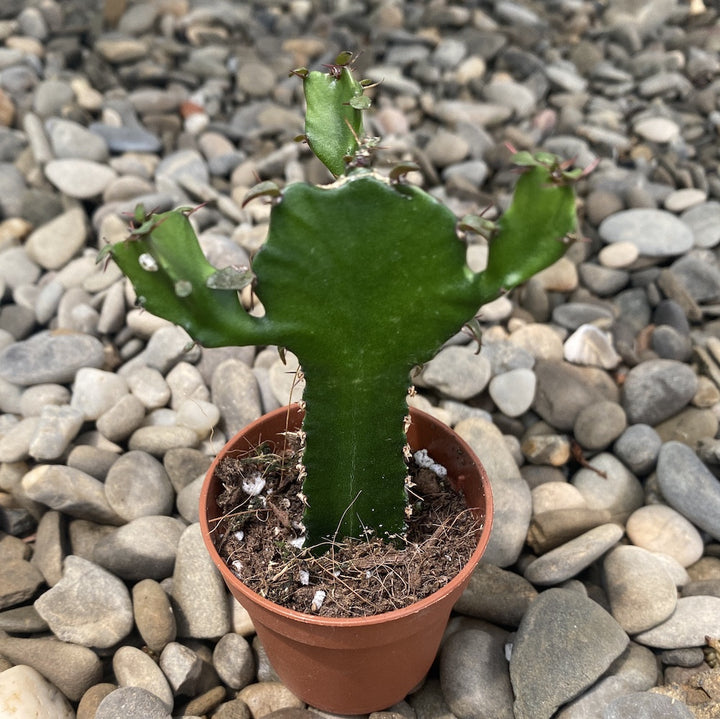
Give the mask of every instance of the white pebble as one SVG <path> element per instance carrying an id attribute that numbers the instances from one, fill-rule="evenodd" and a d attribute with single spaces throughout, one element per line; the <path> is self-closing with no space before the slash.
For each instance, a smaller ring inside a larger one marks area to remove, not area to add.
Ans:
<path id="1" fill-rule="evenodd" d="M 639 251 L 636 245 L 630 242 L 619 242 L 607 245 L 601 249 L 597 256 L 602 266 L 615 269 L 623 269 L 630 266 L 639 256 Z"/>
<path id="2" fill-rule="evenodd" d="M 184 401 L 177 410 L 177 424 L 188 427 L 196 432 L 201 439 L 206 437 L 219 420 L 220 416 L 219 410 L 214 404 L 205 401 L 192 399 Z"/>
<path id="3" fill-rule="evenodd" d="M 32 717 L 53 717 L 53 719 L 74 719 L 75 713 L 68 702 L 58 689 L 35 670 L 29 666 L 20 664 L 9 668 L 2 672 L 0 684 L 0 705 L 3 719 L 24 719 Z"/>

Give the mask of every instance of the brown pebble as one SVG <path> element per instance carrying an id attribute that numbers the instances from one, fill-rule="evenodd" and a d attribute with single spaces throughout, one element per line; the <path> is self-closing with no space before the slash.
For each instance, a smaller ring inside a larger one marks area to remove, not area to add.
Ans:
<path id="1" fill-rule="evenodd" d="M 592 225 L 597 226 L 607 217 L 624 209 L 624 204 L 621 198 L 612 192 L 599 190 L 590 193 L 585 200 L 585 210 L 587 218 Z"/>
<path id="2" fill-rule="evenodd" d="M 212 719 L 251 719 L 251 714 L 249 709 L 245 703 L 240 699 L 236 699 L 231 701 L 220 704 L 213 712 Z"/>
<path id="3" fill-rule="evenodd" d="M 101 683 L 91 686 L 83 695 L 77 709 L 76 719 L 94 719 L 98 706 L 106 696 L 116 689 L 117 685 L 110 683 Z"/>
<path id="4" fill-rule="evenodd" d="M 254 717 L 264 717 L 269 714 L 280 709 L 291 708 L 301 709 L 305 707 L 304 702 L 294 695 L 280 682 L 261 682 L 246 686 L 238 692 L 237 697 L 246 703 Z"/>
<path id="5" fill-rule="evenodd" d="M 144 579 L 133 586 L 132 594 L 135 622 L 139 632 L 149 649 L 158 653 L 162 651 L 167 644 L 176 638 L 176 622 L 168 596 L 159 583 L 151 579 Z"/>
<path id="6" fill-rule="evenodd" d="M 10 96 L 0 89 L 0 126 L 11 127 L 15 116 L 15 106 Z"/>
<path id="7" fill-rule="evenodd" d="M 224 687 L 220 686 L 216 686 L 191 700 L 184 709 L 184 714 L 191 716 L 200 716 L 208 714 L 226 699 L 226 691 Z"/>

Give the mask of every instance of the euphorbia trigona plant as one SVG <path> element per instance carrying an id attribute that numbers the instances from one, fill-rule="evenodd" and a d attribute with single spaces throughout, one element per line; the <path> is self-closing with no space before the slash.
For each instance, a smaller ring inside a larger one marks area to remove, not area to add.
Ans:
<path id="1" fill-rule="evenodd" d="M 410 370 L 424 363 L 486 304 L 560 258 L 577 223 L 571 182 L 581 174 L 547 154 L 516 153 L 514 160 L 522 168 L 511 205 L 494 226 L 479 217 L 458 220 L 449 209 L 418 187 L 403 182 L 404 164 L 384 176 L 369 167 L 372 142 L 363 136 L 362 113 L 370 101 L 363 93 L 367 83 L 354 79 L 346 52 L 326 72 L 293 71 L 303 79 L 307 108 L 304 140 L 337 179 L 326 187 L 294 182 L 283 189 L 263 182 L 248 197 L 271 196 L 272 206 L 267 240 L 253 261 L 252 272 L 211 266 L 202 253 L 185 208 L 146 217 L 140 207 L 131 235 L 106 249 L 135 287 L 140 306 L 183 327 L 201 346 L 276 345 L 297 355 L 305 377 L 304 468 L 306 546 L 318 546 L 329 539 L 364 536 L 397 537 L 404 533 L 407 507 L 404 422 Z M 489 256 L 485 271 L 471 272 L 458 230 L 477 230 L 489 237 Z M 250 315 L 240 303 L 238 290 L 250 282 L 263 306 L 263 316 Z"/>

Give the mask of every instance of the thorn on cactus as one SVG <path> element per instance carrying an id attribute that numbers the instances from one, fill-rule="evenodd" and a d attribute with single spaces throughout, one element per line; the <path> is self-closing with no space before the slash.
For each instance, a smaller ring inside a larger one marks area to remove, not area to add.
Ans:
<path id="1" fill-rule="evenodd" d="M 567 186 L 590 174 L 595 168 L 599 162 L 599 158 L 597 158 L 585 168 L 572 168 L 576 158 L 564 161 L 552 153 L 541 151 L 534 154 L 527 151 L 517 151 L 510 143 L 506 143 L 506 147 L 512 153 L 511 162 L 525 171 L 538 167 L 542 167 L 547 170 L 549 179 L 552 184 L 558 186 Z"/>
<path id="2" fill-rule="evenodd" d="M 491 241 L 497 233 L 499 229 L 498 224 L 481 216 L 469 214 L 464 216 L 458 223 L 457 227 L 458 231 L 474 233 L 485 238 L 486 240 Z"/>
<path id="3" fill-rule="evenodd" d="M 259 197 L 268 197 L 272 199 L 280 198 L 281 194 L 280 187 L 275 182 L 269 181 L 263 181 L 251 188 L 246 195 L 241 206 L 243 208 L 251 201 Z"/>
<path id="4" fill-rule="evenodd" d="M 150 234 L 163 221 L 156 219 L 157 217 L 152 213 L 145 218 L 144 218 L 139 226 L 135 225 L 134 221 L 130 223 L 130 229 L 131 231 L 128 237 L 128 240 L 134 240 L 141 239 Z M 140 204 L 134 213 L 134 218 L 138 218 L 138 208 L 140 208 L 143 213 L 145 211 Z"/>
<path id="5" fill-rule="evenodd" d="M 324 64 L 323 67 L 327 68 L 330 75 L 336 79 L 341 77 L 343 69 L 351 64 L 354 59 L 353 53 L 349 51 L 341 51 L 336 58 L 334 63 L 330 64 Z"/>
<path id="6" fill-rule="evenodd" d="M 347 170 L 370 166 L 372 159 L 372 153 L 377 149 L 383 149 L 379 144 L 381 138 L 375 137 L 366 137 L 361 139 L 348 120 L 346 118 L 345 122 L 355 141 L 356 145 L 356 150 L 354 155 L 347 155 L 343 158 L 347 166 Z"/>
<path id="7" fill-rule="evenodd" d="M 177 208 L 177 211 L 182 212 L 186 217 L 190 217 L 193 214 L 203 208 L 209 203 L 203 202 L 199 204 L 194 206 L 186 206 Z"/>
<path id="8" fill-rule="evenodd" d="M 103 271 L 106 270 L 112 258 L 113 245 L 108 243 L 103 246 L 98 253 L 96 260 L 96 264 L 103 263 Z"/>
<path id="9" fill-rule="evenodd" d="M 482 347 L 482 328 L 480 322 L 479 316 L 475 316 L 463 325 L 463 330 L 473 338 L 477 343 L 477 349 L 475 353 L 476 355 L 480 354 Z"/>
<path id="10" fill-rule="evenodd" d="M 576 233 L 567 233 L 560 241 L 569 246 L 578 242 L 589 242 L 589 238 L 581 236 Z"/>
<path id="11" fill-rule="evenodd" d="M 420 167 L 417 163 L 410 161 L 402 162 L 394 166 L 389 173 L 389 178 L 392 183 L 397 183 L 403 180 L 408 173 L 415 171 L 420 171 Z"/>

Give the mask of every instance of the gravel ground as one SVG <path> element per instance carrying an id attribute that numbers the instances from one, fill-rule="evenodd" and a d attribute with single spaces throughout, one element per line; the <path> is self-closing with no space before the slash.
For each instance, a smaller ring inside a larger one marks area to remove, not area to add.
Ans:
<path id="1" fill-rule="evenodd" d="M 447 421 L 476 448 L 492 479 L 497 511 L 488 554 L 456 608 L 436 664 L 422 688 L 375 719 L 551 719 L 711 718 L 720 711 L 720 439 L 720 176 L 720 20 L 712 2 L 671 0 L 478 0 L 474 2 L 383 0 L 224 2 L 107 0 L 94 12 L 81 0 L 3 0 L 0 13 L 0 711 L 3 719 L 307 718 L 318 715 L 279 684 L 243 611 L 230 598 L 202 546 L 196 504 L 203 473 L 217 449 L 246 422 L 290 400 L 292 376 L 274 348 L 190 349 L 183 331 L 140 310 L 118 269 L 95 265 L 98 248 L 126 236 L 126 214 L 139 202 L 157 209 L 208 202 L 194 217 L 204 248 L 214 265 L 245 264 L 265 239 L 269 209 L 261 203 L 239 207 L 248 188 L 260 179 L 326 181 L 325 169 L 294 138 L 302 129 L 301 87 L 287 70 L 330 62 L 341 49 L 359 51 L 360 74 L 378 81 L 367 129 L 383 138 L 379 159 L 414 157 L 422 169 L 410 177 L 461 214 L 505 207 L 513 182 L 506 146 L 559 153 L 598 167 L 578 188 L 584 241 L 520 290 L 483 308 L 484 339 L 481 353 L 460 334 L 417 374 L 414 403 Z M 486 248 L 479 241 L 468 246 L 468 264 L 482 267 Z"/>

